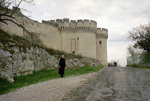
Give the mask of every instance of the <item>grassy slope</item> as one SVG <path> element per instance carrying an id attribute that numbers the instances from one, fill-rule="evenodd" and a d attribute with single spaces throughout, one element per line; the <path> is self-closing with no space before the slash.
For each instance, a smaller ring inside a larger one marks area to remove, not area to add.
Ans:
<path id="1" fill-rule="evenodd" d="M 35 73 L 29 75 L 23 76 L 25 75 L 19 76 L 14 78 L 15 82 L 13 83 L 8 82 L 7 80 L 1 79 L 0 80 L 0 94 L 4 94 L 11 91 L 16 89 L 19 88 L 29 85 L 49 80 L 56 78 L 59 78 L 58 71 L 59 70 L 40 70 L 42 71 L 33 72 Z M 67 59 L 72 58 L 77 58 L 79 59 L 84 57 L 78 55 L 70 54 L 56 50 L 48 48 L 47 47 L 32 43 L 31 43 L 23 38 L 15 35 L 9 34 L 0 29 L 0 43 L 3 43 L 4 46 L 3 49 L 4 50 L 11 52 L 13 55 L 13 53 L 9 48 L 16 46 L 18 46 L 20 48 L 20 52 L 22 47 L 23 49 L 23 51 L 26 52 L 26 48 L 35 47 L 39 47 L 45 49 L 49 54 L 53 55 L 58 58 L 60 57 L 60 55 L 64 54 Z M 96 72 L 104 66 L 101 65 L 97 67 L 88 67 L 88 66 L 73 70 L 66 70 L 66 75 L 64 76 L 78 75 L 92 72 Z M 1 49 L 2 49 L 1 45 L 0 48 Z"/>
<path id="2" fill-rule="evenodd" d="M 23 48 L 23 51 L 26 52 L 26 48 L 37 47 L 45 49 L 49 54 L 53 55 L 58 58 L 63 54 L 64 54 L 67 59 L 74 58 L 79 58 L 77 59 L 83 58 L 83 56 L 71 54 L 60 51 L 45 47 L 45 46 L 33 43 L 31 43 L 27 40 L 23 38 L 16 35 L 10 34 L 0 29 L 0 43 L 3 43 L 4 44 L 4 48 L 2 49 L 7 50 L 10 48 L 14 46 L 18 46 L 20 49 Z M 13 53 L 12 51 L 9 52 Z M 1 45 L 0 48 L 1 50 Z"/>
<path id="3" fill-rule="evenodd" d="M 34 84 L 36 83 L 45 81 L 57 78 L 61 78 L 60 77 L 58 74 L 58 70 L 42 70 L 40 71 L 35 72 L 32 74 L 28 75 L 24 76 L 26 75 L 19 76 L 14 78 L 15 82 L 13 83 L 11 83 L 5 80 L 1 79 L 0 80 L 0 94 L 4 94 L 8 92 L 12 91 L 18 88 L 19 88 L 29 85 Z M 65 76 L 69 76 L 76 75 L 84 74 L 88 73 L 95 72 L 103 68 L 103 67 L 104 66 L 100 65 L 97 67 L 90 67 L 88 66 L 80 68 L 73 70 L 68 70 L 68 68 L 65 72 Z"/>

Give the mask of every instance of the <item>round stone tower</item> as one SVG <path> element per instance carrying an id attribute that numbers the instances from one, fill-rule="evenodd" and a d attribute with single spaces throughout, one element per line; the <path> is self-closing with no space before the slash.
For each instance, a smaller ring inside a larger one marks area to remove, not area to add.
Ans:
<path id="1" fill-rule="evenodd" d="M 100 61 L 102 65 L 107 66 L 108 66 L 107 59 L 107 42 L 108 34 L 108 30 L 104 28 L 97 28 L 96 41 L 96 55 L 97 57 L 96 58 Z"/>

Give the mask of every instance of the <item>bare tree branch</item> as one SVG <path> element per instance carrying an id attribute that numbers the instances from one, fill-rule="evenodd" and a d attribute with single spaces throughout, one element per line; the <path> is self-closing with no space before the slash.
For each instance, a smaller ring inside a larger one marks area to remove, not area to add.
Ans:
<path id="1" fill-rule="evenodd" d="M 13 23 L 19 27 L 23 29 L 23 31 L 27 33 L 30 37 L 30 39 L 34 42 L 38 40 L 39 42 L 39 37 L 41 34 L 42 33 L 31 32 L 27 29 L 25 28 L 24 23 L 24 22 L 22 22 L 18 21 L 16 17 L 14 16 L 13 16 L 19 8 L 19 11 L 20 9 L 19 7 L 22 2 L 27 2 L 25 3 L 33 4 L 31 3 L 35 0 L 20 0 L 17 5 L 17 6 L 14 7 L 13 10 L 10 10 L 9 8 L 11 4 L 12 6 L 12 2 L 15 2 L 12 0 L 1 0 L 0 3 L 0 7 L 4 9 L 2 10 L 0 10 L 0 22 L 7 25 L 10 24 L 7 22 L 11 22 Z M 22 17 L 21 14 L 22 16 L 21 10 L 20 12 L 20 17 Z M 28 11 L 26 10 L 24 9 L 24 11 Z M 23 19 L 21 20 L 23 21 Z"/>

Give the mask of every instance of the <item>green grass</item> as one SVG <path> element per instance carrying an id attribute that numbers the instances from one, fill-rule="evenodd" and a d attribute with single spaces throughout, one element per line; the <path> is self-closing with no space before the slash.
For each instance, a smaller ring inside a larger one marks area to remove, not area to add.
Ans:
<path id="1" fill-rule="evenodd" d="M 16 89 L 19 88 L 29 85 L 39 83 L 37 82 L 41 82 L 57 78 L 61 78 L 60 77 L 58 74 L 58 70 L 43 70 L 35 72 L 33 74 L 18 76 L 14 77 L 14 80 L 16 80 L 12 83 L 8 82 L 7 80 L 1 79 L 0 80 L 0 95 L 3 94 L 7 93 Z M 103 68 L 103 67 L 104 66 L 100 65 L 97 67 L 91 67 L 87 66 L 80 68 L 72 70 L 66 69 L 65 72 L 65 78 L 66 76 L 79 75 L 88 73 L 95 72 Z"/>
<path id="2" fill-rule="evenodd" d="M 79 75 L 87 73 L 95 72 L 103 68 L 103 67 L 104 66 L 100 65 L 97 67 L 92 67 L 88 66 L 80 68 L 74 69 L 76 70 L 66 70 L 66 76 L 75 75 Z"/>
<path id="3" fill-rule="evenodd" d="M 146 69 L 150 69 L 150 66 L 140 66 L 136 64 L 132 64 L 134 65 L 127 65 L 127 67 L 139 68 Z"/>

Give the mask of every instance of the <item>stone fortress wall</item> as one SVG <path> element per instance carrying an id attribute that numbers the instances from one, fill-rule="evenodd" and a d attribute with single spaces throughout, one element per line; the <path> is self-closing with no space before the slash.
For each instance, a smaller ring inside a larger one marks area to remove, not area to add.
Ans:
<path id="1" fill-rule="evenodd" d="M 92 20 L 84 19 L 86 20 L 69 20 L 68 18 L 45 21 L 43 19 L 42 23 L 29 19 L 28 17 L 19 15 L 19 10 L 17 13 L 16 11 L 15 17 L 16 17 L 18 22 L 24 25 L 27 30 L 34 32 L 41 33 L 41 35 L 39 36 L 44 45 L 50 48 L 51 48 L 69 53 L 73 53 L 97 59 L 104 65 L 107 66 L 107 46 L 108 30 L 103 28 L 97 28 L 97 22 Z M 8 25 L 2 24 L 0 24 L 0 27 L 4 30 L 10 33 L 15 34 L 21 36 L 25 36 L 27 35 L 22 28 L 19 27 L 10 22 L 7 23 L 9 23 Z"/>

